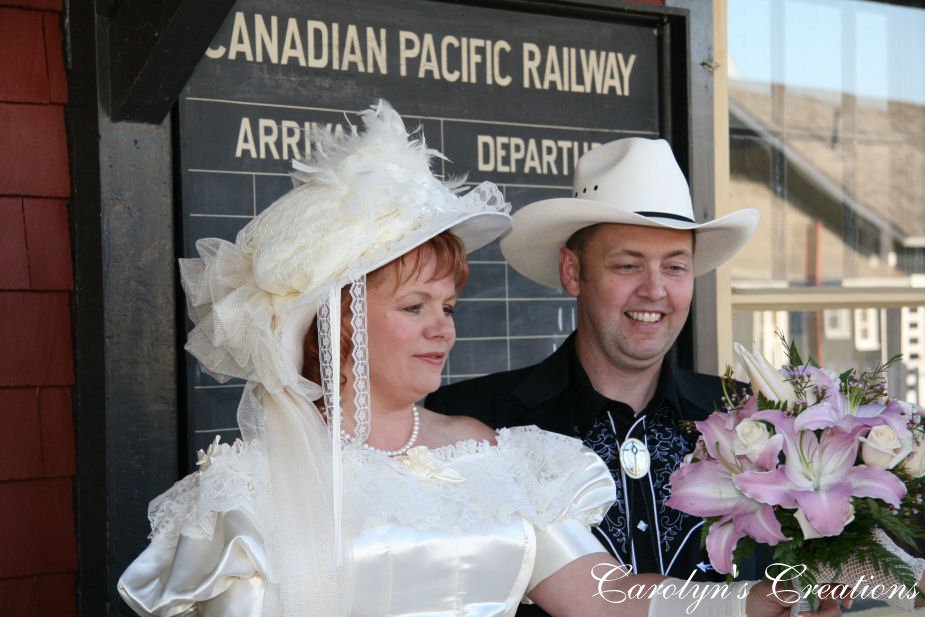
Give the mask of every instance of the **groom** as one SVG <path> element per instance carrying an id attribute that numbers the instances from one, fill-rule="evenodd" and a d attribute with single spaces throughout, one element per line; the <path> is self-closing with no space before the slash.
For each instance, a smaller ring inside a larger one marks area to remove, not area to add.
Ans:
<path id="1" fill-rule="evenodd" d="M 760 217 L 756 210 L 744 209 L 712 221 L 695 223 L 688 185 L 666 141 L 630 138 L 609 143 L 587 152 L 576 165 L 572 197 L 549 199 L 527 205 L 514 214 L 512 231 L 501 242 L 502 253 L 514 269 L 537 283 L 567 292 L 577 299 L 578 327 L 559 349 L 537 365 L 445 386 L 427 398 L 427 407 L 450 414 L 474 415 L 495 428 L 532 424 L 581 439 L 607 462 L 617 484 L 617 499 L 595 533 L 612 554 L 637 572 L 655 572 L 687 580 L 693 571 L 695 580 L 723 580 L 712 569 L 705 551 L 700 548 L 701 520 L 665 506 L 670 490 L 669 476 L 693 448 L 696 435 L 684 429 L 682 420 L 700 420 L 721 406 L 722 389 L 719 377 L 697 374 L 674 366 L 665 359 L 689 315 L 695 277 L 711 271 L 734 255 L 751 237 Z M 746 578 L 759 578 L 763 572 L 742 572 Z"/>

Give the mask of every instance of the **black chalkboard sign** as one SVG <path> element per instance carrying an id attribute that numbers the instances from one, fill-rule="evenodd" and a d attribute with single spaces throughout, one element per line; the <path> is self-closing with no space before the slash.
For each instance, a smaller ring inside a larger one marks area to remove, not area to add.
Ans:
<path id="1" fill-rule="evenodd" d="M 179 99 L 179 121 L 182 209 L 180 224 L 185 255 L 194 255 L 195 239 L 212 236 L 231 240 L 246 222 L 291 187 L 288 162 L 309 150 L 307 127 L 317 123 L 348 131 L 356 113 L 381 97 L 390 101 L 413 129 L 420 123 L 428 143 L 449 157 L 441 172 L 447 175 L 467 173 L 470 184 L 490 179 L 502 188 L 515 209 L 536 200 L 568 194 L 575 160 L 589 148 L 622 136 L 662 136 L 667 101 L 664 20 L 619 10 L 587 9 L 556 14 L 531 12 L 529 3 L 497 8 L 420 0 L 340 0 L 336 2 L 307 2 L 300 0 L 240 0 L 211 44 Z M 448 361 L 445 379 L 451 381 L 533 363 L 552 352 L 575 327 L 574 301 L 565 295 L 531 283 L 507 266 L 495 243 L 471 255 L 471 277 L 457 310 L 458 341 Z M 207 445 L 216 433 L 232 439 L 241 384 L 220 385 L 201 373 L 196 362 L 187 356 L 187 419 L 190 453 Z"/>

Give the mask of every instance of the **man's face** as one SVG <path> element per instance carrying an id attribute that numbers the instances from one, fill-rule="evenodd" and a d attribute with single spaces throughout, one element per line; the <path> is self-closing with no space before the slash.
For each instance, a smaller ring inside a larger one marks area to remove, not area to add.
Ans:
<path id="1" fill-rule="evenodd" d="M 564 247 L 560 256 L 560 272 L 565 290 L 578 299 L 578 325 L 581 342 L 597 361 L 607 362 L 614 369 L 625 371 L 643 370 L 661 362 L 678 335 L 688 316 L 694 287 L 693 264 L 693 237 L 690 231 L 616 224 L 602 224 L 596 228 L 578 254 Z"/>

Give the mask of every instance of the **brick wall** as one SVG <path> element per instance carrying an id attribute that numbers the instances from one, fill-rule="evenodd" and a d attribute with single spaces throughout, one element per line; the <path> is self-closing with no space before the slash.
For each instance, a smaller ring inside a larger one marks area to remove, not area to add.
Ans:
<path id="1" fill-rule="evenodd" d="M 0 0 L 0 247 L 0 482 L 0 612 L 9 617 L 76 615 L 76 583 L 77 561 L 73 496 L 75 460 L 71 391 L 74 380 L 70 310 L 70 294 L 73 282 L 68 220 L 70 185 L 65 118 L 67 92 L 62 40 L 62 0 Z"/>

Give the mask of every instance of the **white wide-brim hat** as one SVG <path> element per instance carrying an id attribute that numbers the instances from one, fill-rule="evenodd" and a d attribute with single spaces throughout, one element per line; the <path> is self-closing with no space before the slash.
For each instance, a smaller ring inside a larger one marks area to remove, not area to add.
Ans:
<path id="1" fill-rule="evenodd" d="M 529 204 L 514 213 L 512 230 L 500 240 L 502 253 L 514 269 L 531 280 L 552 288 L 561 288 L 559 272 L 559 252 L 569 238 L 580 229 L 602 223 L 612 223 L 681 230 L 691 230 L 695 233 L 694 274 L 698 276 L 712 270 L 733 256 L 751 237 L 760 219 L 760 213 L 754 208 L 743 209 L 711 221 L 698 223 L 695 218 L 688 184 L 667 142 L 661 139 L 625 138 L 608 143 L 588 151 L 579 159 L 575 171 L 572 197 L 547 199 Z"/>
<path id="2" fill-rule="evenodd" d="M 241 229 L 233 243 L 210 237 L 196 242 L 201 258 L 181 261 L 183 283 L 190 303 L 190 315 L 197 327 L 189 335 L 187 349 L 200 360 L 203 370 L 219 380 L 235 377 L 268 385 L 284 374 L 297 374 L 302 368 L 303 338 L 320 305 L 333 292 L 405 254 L 448 229 L 460 238 L 468 254 L 500 236 L 511 225 L 510 208 L 499 188 L 487 181 L 460 195 L 462 179 L 447 183 L 432 173 L 431 162 L 444 155 L 427 147 L 420 133 L 408 133 L 401 117 L 387 102 L 383 100 L 360 114 L 365 129 L 339 136 L 319 127 L 312 135 L 313 150 L 309 159 L 293 162 L 295 186 Z M 288 361 L 261 362 L 279 355 L 280 347 Z"/>

